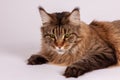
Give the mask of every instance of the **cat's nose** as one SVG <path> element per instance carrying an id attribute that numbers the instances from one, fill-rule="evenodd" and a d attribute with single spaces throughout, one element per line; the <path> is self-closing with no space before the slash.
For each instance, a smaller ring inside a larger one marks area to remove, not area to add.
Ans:
<path id="1" fill-rule="evenodd" d="M 61 49 L 62 46 L 57 46 L 57 49 Z"/>
<path id="2" fill-rule="evenodd" d="M 62 46 L 63 48 L 64 43 L 62 42 L 57 42 L 56 45 L 60 50 L 61 48 Z"/>
<path id="3" fill-rule="evenodd" d="M 57 46 L 59 50 L 60 49 L 64 46 L 62 45 L 59 45 Z"/>

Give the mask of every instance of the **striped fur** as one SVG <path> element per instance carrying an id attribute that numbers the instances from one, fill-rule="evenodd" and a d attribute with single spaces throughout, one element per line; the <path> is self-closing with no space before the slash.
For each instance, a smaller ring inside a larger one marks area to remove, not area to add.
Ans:
<path id="1" fill-rule="evenodd" d="M 94 21 L 90 24 L 88 25 L 81 21 L 80 22 L 79 14 L 79 10 L 80 9 L 76 8 L 71 12 L 53 13 L 52 14 L 48 13 L 42 8 L 40 7 L 39 9 L 43 23 L 43 26 L 41 27 L 42 35 L 42 47 L 40 53 L 36 55 L 31 56 L 28 60 L 28 64 L 33 64 L 31 65 L 47 63 L 48 62 L 53 64 L 62 65 L 68 66 L 66 70 L 65 71 L 64 76 L 69 77 L 77 77 L 89 71 L 93 71 L 92 70 L 104 68 L 118 63 L 120 62 L 120 50 L 119 46 L 120 42 L 120 21 L 106 22 L 100 22 Z M 42 57 L 43 60 L 39 59 Z"/>

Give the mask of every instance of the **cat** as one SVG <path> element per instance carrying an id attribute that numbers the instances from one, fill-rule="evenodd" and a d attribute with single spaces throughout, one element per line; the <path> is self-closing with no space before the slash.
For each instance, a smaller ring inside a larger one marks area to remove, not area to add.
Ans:
<path id="1" fill-rule="evenodd" d="M 63 75 L 68 78 L 71 77 L 77 77 L 84 74 L 85 73 L 93 70 L 105 68 L 114 65 L 119 64 L 120 60 L 120 20 L 110 22 L 100 21 L 93 21 L 89 24 L 87 24 L 81 21 L 80 19 L 80 15 L 79 8 L 75 8 L 70 12 L 65 11 L 65 12 L 54 13 L 50 13 L 46 12 L 46 10 L 41 7 L 39 7 L 39 10 L 42 22 L 41 33 L 42 31 L 42 38 L 41 51 L 37 54 L 32 55 L 28 60 L 28 64 L 31 65 L 36 65 L 41 64 L 50 63 L 54 64 L 67 66 L 67 67 Z"/>

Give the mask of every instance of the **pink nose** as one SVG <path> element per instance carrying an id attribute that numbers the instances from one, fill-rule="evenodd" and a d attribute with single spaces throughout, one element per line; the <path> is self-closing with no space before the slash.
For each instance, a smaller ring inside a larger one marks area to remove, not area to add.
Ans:
<path id="1" fill-rule="evenodd" d="M 63 42 L 60 42 L 55 45 L 60 49 L 64 44 L 63 43 Z"/>
<path id="2" fill-rule="evenodd" d="M 64 45 L 57 45 L 58 48 L 61 49 L 61 47 Z"/>
<path id="3" fill-rule="evenodd" d="M 58 47 L 60 50 L 62 46 L 58 46 Z"/>

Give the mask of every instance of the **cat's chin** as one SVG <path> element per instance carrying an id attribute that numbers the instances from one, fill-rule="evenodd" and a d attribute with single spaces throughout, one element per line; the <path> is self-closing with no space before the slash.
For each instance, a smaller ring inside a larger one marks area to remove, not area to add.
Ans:
<path id="1" fill-rule="evenodd" d="M 63 50 L 57 50 L 55 51 L 59 54 L 64 54 L 66 52 Z"/>
<path id="2" fill-rule="evenodd" d="M 58 54 L 64 54 L 66 52 L 63 51 L 59 52 L 61 51 L 57 51 Z"/>

